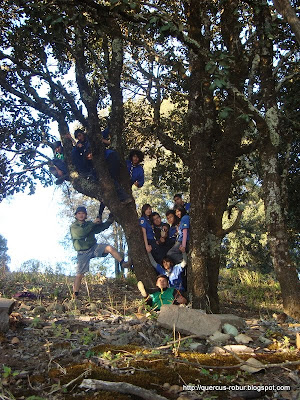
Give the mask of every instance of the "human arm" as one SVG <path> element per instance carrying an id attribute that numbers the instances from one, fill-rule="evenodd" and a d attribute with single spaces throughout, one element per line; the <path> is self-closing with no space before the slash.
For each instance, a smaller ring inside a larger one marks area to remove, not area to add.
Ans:
<path id="1" fill-rule="evenodd" d="M 148 244 L 147 234 L 146 233 L 146 229 L 142 227 L 143 239 L 144 239 L 145 247 L 148 253 L 150 253 L 152 250 L 152 246 Z"/>
<path id="2" fill-rule="evenodd" d="M 94 226 L 95 224 L 93 231 L 95 234 L 99 233 L 109 228 L 110 226 L 113 222 L 113 218 L 109 218 L 103 223 L 102 223 L 100 218 L 96 218 L 94 222 Z"/>
<path id="3" fill-rule="evenodd" d="M 179 248 L 182 253 L 185 253 L 187 238 L 188 229 L 183 229 L 183 237 L 181 245 Z"/>
<path id="4" fill-rule="evenodd" d="M 76 140 L 72 137 L 70 133 L 67 133 L 65 136 L 66 138 L 71 140 L 73 146 L 76 146 Z"/>
<path id="5" fill-rule="evenodd" d="M 139 164 L 138 169 L 138 173 L 136 181 L 135 180 L 134 185 L 138 187 L 139 188 L 141 188 L 144 184 L 144 170 L 141 164 L 140 166 Z"/>
<path id="6" fill-rule="evenodd" d="M 109 144 L 110 146 L 111 140 L 110 142 L 109 136 L 110 130 L 109 132 L 109 127 L 106 127 L 102 132 L 102 143 L 103 143 L 108 146 Z"/>
<path id="7" fill-rule="evenodd" d="M 133 165 L 131 161 L 127 159 L 126 163 L 127 167 L 130 177 L 132 184 L 137 187 L 140 188 L 144 185 L 144 170 L 142 166 L 143 165 Z"/>

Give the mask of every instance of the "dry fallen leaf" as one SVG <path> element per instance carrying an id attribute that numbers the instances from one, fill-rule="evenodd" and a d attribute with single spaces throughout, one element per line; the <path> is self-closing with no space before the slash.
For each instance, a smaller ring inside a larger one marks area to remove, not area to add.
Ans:
<path id="1" fill-rule="evenodd" d="M 248 363 L 242 366 L 239 368 L 249 373 L 255 373 L 260 371 L 264 369 L 264 364 L 252 357 L 245 361 Z"/>

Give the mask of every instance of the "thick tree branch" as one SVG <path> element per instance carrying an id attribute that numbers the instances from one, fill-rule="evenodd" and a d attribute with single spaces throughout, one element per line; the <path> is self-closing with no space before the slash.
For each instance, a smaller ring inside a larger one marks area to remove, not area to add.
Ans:
<path id="1" fill-rule="evenodd" d="M 40 98 L 36 102 L 27 95 L 19 91 L 10 85 L 3 77 L 2 71 L 0 71 L 0 86 L 7 92 L 12 94 L 31 107 L 52 118 L 55 120 L 59 120 L 59 113 L 56 111 L 52 109 Z"/>
<path id="2" fill-rule="evenodd" d="M 22 71 L 26 71 L 36 77 L 39 77 L 43 79 L 48 83 L 52 90 L 55 90 L 61 94 L 65 98 L 69 105 L 76 119 L 80 121 L 83 124 L 85 124 L 85 118 L 79 110 L 73 97 L 64 87 L 60 81 L 54 82 L 48 69 L 47 65 L 44 65 L 45 70 L 46 68 L 47 73 L 36 69 L 17 59 L 9 55 L 7 55 L 0 51 L 0 60 L 7 59 L 13 63 Z M 35 101 L 39 101 L 40 97 L 38 96 L 36 92 L 29 92 L 35 97 Z M 29 81 L 26 85 L 27 90 L 31 89 Z M 23 81 L 24 79 L 27 77 L 23 77 Z"/>
<path id="3" fill-rule="evenodd" d="M 265 120 L 259 109 L 255 107 L 247 97 L 234 86 L 230 84 L 229 83 L 228 87 L 228 91 L 232 93 L 238 101 L 242 109 L 245 113 L 250 113 L 253 119 L 259 124 L 264 124 L 265 126 Z"/>
<path id="4" fill-rule="evenodd" d="M 296 13 L 291 4 L 289 0 L 273 0 L 273 2 L 278 13 L 280 13 L 283 17 L 285 21 L 289 24 L 292 30 L 295 35 L 299 45 L 300 43 L 300 21 L 296 14 Z"/>
<path id="5" fill-rule="evenodd" d="M 238 212 L 238 214 L 235 221 L 234 222 L 229 228 L 225 229 L 222 230 L 222 237 L 223 237 L 231 232 L 232 232 L 238 229 L 240 221 L 242 216 L 243 210 L 239 209 Z"/>

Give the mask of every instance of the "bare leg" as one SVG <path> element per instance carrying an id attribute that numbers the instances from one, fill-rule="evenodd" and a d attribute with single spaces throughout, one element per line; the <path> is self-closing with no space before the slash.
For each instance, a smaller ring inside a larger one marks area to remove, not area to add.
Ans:
<path id="1" fill-rule="evenodd" d="M 123 261 L 121 256 L 116 249 L 112 246 L 108 245 L 105 249 L 105 253 L 109 253 L 110 254 L 119 262 Z"/>
<path id="2" fill-rule="evenodd" d="M 105 253 L 109 253 L 110 254 L 120 263 L 122 268 L 128 268 L 131 266 L 131 262 L 130 261 L 124 262 L 124 260 L 119 252 L 112 246 L 108 245 L 105 249 Z"/>
<path id="3" fill-rule="evenodd" d="M 81 274 L 77 274 L 75 279 L 73 287 L 73 291 L 74 293 L 79 291 L 79 290 L 83 276 L 85 275 Z"/>

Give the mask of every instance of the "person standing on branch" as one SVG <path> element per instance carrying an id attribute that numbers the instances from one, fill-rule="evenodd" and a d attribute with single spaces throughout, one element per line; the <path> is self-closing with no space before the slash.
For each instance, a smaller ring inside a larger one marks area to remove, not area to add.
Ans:
<path id="1" fill-rule="evenodd" d="M 84 206 L 80 206 L 76 209 L 75 216 L 76 220 L 70 227 L 70 231 L 74 247 L 77 252 L 77 267 L 76 276 L 73 288 L 73 295 L 75 299 L 78 295 L 81 281 L 85 273 L 89 271 L 90 259 L 97 257 L 104 257 L 110 254 L 120 263 L 121 268 L 128 268 L 130 263 L 124 261 L 122 257 L 115 248 L 106 243 L 97 243 L 95 236 L 96 234 L 101 232 L 108 228 L 114 220 L 111 214 L 105 223 L 102 223 L 98 217 L 94 222 L 90 221 L 86 221 L 87 217 L 87 211 Z"/>
<path id="2" fill-rule="evenodd" d="M 143 162 L 144 158 L 144 154 L 139 150 L 134 149 L 130 151 L 129 158 L 126 162 L 127 167 L 130 177 L 131 185 L 135 185 L 137 188 L 141 188 L 144 184 L 144 170 L 142 165 L 140 164 Z"/>

